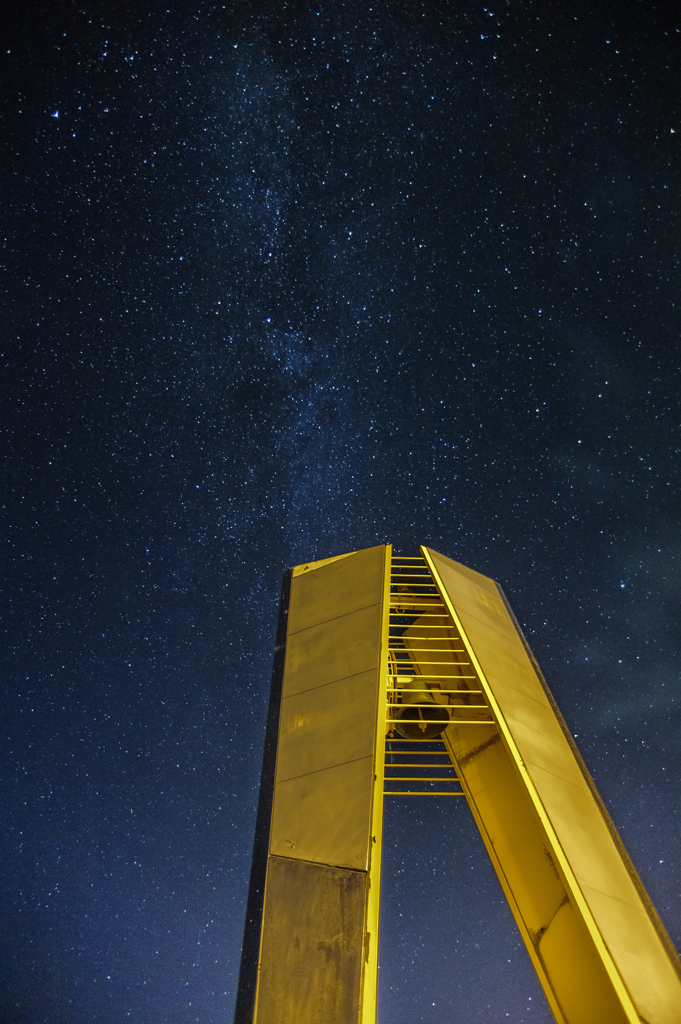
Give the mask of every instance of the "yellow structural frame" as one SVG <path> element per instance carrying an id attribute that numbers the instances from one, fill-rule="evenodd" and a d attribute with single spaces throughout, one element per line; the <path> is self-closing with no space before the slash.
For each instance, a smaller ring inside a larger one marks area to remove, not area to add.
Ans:
<path id="1" fill-rule="evenodd" d="M 290 591 L 282 601 L 254 859 L 235 1024 L 376 1024 L 384 796 L 466 797 L 551 1008 L 558 1024 L 678 1024 L 681 1020 L 681 963 L 632 865 L 500 588 L 494 581 L 424 546 L 420 558 L 393 560 L 390 544 L 301 565 L 289 571 Z"/>
<path id="2" fill-rule="evenodd" d="M 254 879 L 264 889 L 260 922 L 248 915 L 246 929 L 260 923 L 257 975 L 253 1000 L 240 994 L 253 988 L 252 965 L 242 961 L 236 1020 L 270 1024 L 358 1024 L 376 1019 L 386 686 L 390 547 L 382 546 L 295 567 L 291 575 L 278 719 L 265 878 Z M 243 946 L 253 949 L 252 936 Z"/>
<path id="3" fill-rule="evenodd" d="M 673 1024 L 681 1019 L 681 964 L 623 846 L 497 583 L 423 546 L 422 554 L 474 667 L 500 734 L 494 757 L 507 757 L 503 792 L 493 792 L 499 782 L 493 771 L 477 770 L 479 795 L 472 791 L 467 753 L 462 757 L 462 733 L 452 724 L 443 734 L 475 818 L 555 1018 L 562 1024 L 641 1024 Z M 543 884 L 539 872 L 525 860 L 532 836 L 566 895 L 538 931 L 527 925 L 532 892 Z M 515 834 L 512 820 L 502 834 L 494 835 L 503 802 L 508 821 L 508 808 L 516 806 L 519 818 Z M 558 935 L 551 945 L 551 929 L 558 927 Z M 480 790 L 480 781 L 487 781 L 487 792 Z M 492 756 L 491 743 L 484 756 Z"/>
<path id="4" fill-rule="evenodd" d="M 377 1007 L 379 937 L 384 797 L 384 746 L 382 739 L 385 733 L 385 722 L 387 702 L 388 655 L 388 622 L 389 592 L 392 545 L 387 545 L 384 569 L 384 580 L 382 600 L 380 664 L 376 710 L 376 739 L 371 821 L 371 838 L 367 893 L 366 925 L 367 941 L 366 939 L 359 1020 L 361 1024 L 375 1024 Z"/>

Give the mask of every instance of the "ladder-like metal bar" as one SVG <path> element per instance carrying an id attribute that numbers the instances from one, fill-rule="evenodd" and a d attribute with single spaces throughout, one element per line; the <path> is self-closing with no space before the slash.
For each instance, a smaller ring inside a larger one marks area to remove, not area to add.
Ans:
<path id="1" fill-rule="evenodd" d="M 463 789 L 442 789 L 442 783 L 461 785 L 450 755 L 440 733 L 449 725 L 495 725 L 465 645 L 458 634 L 447 607 L 436 586 L 428 566 L 422 557 L 397 556 L 392 559 L 389 605 L 388 698 L 386 721 L 386 748 L 384 772 L 384 796 L 465 796 Z M 420 728 L 430 733 L 429 739 L 404 734 Z M 393 771 L 406 769 L 415 773 L 408 776 L 395 775 Z M 398 788 L 401 783 L 420 783 L 408 789 Z M 480 715 L 487 711 L 488 715 L 476 718 L 470 712 Z M 439 783 L 437 791 L 427 787 Z M 426 744 L 438 749 L 423 749 Z M 472 698 L 476 703 L 463 703 Z"/>

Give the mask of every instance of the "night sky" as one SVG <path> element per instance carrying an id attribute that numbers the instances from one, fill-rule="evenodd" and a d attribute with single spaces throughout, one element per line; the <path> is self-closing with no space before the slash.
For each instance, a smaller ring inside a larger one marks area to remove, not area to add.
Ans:
<path id="1" fill-rule="evenodd" d="M 681 14 L 663 3 L 506 0 L 487 8 L 470 2 L 361 2 L 109 3 L 9 4 L 0 46 L 4 591 L 0 1004 L 1 1024 L 228 1024 L 233 1014 L 282 570 L 291 565 L 385 542 L 410 555 L 422 542 L 498 580 L 504 588 L 608 808 L 676 947 L 681 946 L 679 435 L 679 79 Z M 379 1023 L 547 1024 L 552 1019 L 468 808 L 395 798 L 387 810 Z"/>

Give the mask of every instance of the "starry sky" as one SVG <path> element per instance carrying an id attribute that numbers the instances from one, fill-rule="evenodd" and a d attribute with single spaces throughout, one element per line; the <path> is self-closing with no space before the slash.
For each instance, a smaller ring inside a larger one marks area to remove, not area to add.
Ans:
<path id="1" fill-rule="evenodd" d="M 681 780 L 679 774 L 679 271 L 679 13 L 663 3 L 505 0 L 488 8 L 474 2 L 257 0 L 218 4 L 55 0 L 5 11 L 1 75 L 3 543 L 4 550 L 0 994 L 1 1024 L 221 1024 L 232 1021 L 281 578 L 284 567 L 383 542 L 408 555 L 425 543 L 501 582 L 637 868 L 677 948 L 681 945 Z M 467 807 L 393 801 L 387 809 L 379 1024 L 548 1023 L 552 1019 Z"/>

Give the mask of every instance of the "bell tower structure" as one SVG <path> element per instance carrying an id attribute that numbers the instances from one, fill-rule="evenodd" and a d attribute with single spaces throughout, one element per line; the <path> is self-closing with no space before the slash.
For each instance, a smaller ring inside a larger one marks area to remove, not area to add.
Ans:
<path id="1" fill-rule="evenodd" d="M 295 567 L 284 576 L 235 1020 L 235 1024 L 376 1024 L 383 805 L 394 796 L 441 800 L 444 816 L 451 799 L 464 799 L 470 807 L 557 1024 L 676 1024 L 681 1018 L 681 963 L 623 846 L 500 587 L 494 581 L 424 546 L 416 558 L 393 557 L 389 544 Z"/>

